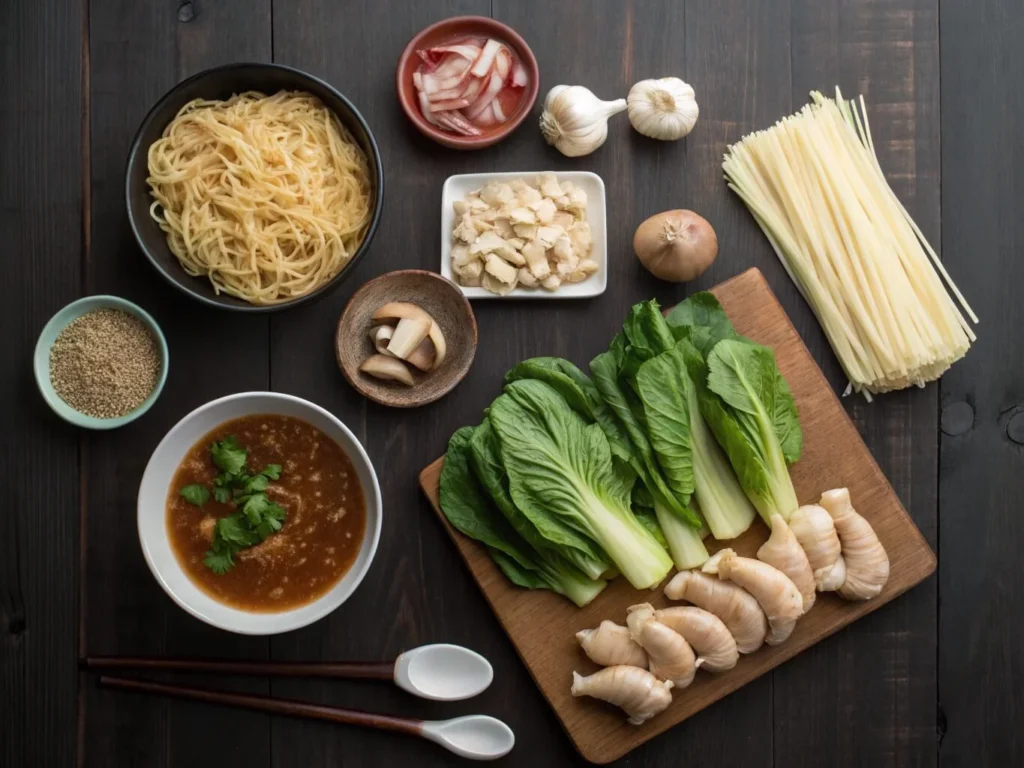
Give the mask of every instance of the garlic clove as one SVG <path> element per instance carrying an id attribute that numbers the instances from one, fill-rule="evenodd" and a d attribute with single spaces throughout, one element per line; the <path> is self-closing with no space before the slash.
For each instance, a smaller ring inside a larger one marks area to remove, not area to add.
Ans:
<path id="1" fill-rule="evenodd" d="M 627 97 L 628 117 L 634 128 L 643 135 L 659 140 L 676 140 L 685 136 L 691 131 L 697 121 L 699 110 L 692 87 L 678 78 L 668 77 L 640 81 L 632 87 Z"/>
<path id="2" fill-rule="evenodd" d="M 607 118 L 628 108 L 626 100 L 603 101 L 584 86 L 557 85 L 550 90 L 545 100 L 540 122 L 541 131 L 546 141 L 565 155 L 571 157 L 587 155 L 599 148 L 607 138 Z"/>

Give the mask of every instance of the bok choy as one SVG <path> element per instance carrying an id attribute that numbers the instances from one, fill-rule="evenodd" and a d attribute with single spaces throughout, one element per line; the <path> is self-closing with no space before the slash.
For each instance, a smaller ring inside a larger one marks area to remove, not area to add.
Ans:
<path id="1" fill-rule="evenodd" d="M 589 578 L 550 548 L 536 548 L 516 530 L 493 503 L 471 468 L 471 444 L 480 428 L 462 427 L 450 439 L 440 482 L 440 494 L 442 509 L 453 526 L 466 535 L 483 543 L 494 561 L 511 582 L 526 589 L 547 588 L 567 597 L 579 606 L 585 605 L 600 593 L 606 585 L 604 581 Z"/>
<path id="2" fill-rule="evenodd" d="M 638 589 L 649 588 L 660 582 L 672 567 L 672 562 L 651 533 L 635 519 L 630 509 L 630 496 L 634 479 L 613 462 L 608 440 L 599 425 L 586 423 L 550 385 L 540 381 L 528 379 L 510 383 L 489 408 L 488 418 L 499 439 L 502 462 L 508 475 L 510 494 L 516 506 L 526 514 L 544 512 L 560 519 L 596 542 L 628 581 Z"/>

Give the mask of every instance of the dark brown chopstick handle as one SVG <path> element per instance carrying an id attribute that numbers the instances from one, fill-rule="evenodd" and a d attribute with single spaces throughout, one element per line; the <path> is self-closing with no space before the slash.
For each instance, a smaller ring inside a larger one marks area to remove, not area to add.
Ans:
<path id="1" fill-rule="evenodd" d="M 355 725 L 422 736 L 422 721 L 385 715 L 249 694 L 245 694 L 105 676 L 99 676 L 99 685 L 115 689 L 168 696 L 183 699 L 238 707 L 257 711 L 289 716 L 324 720 L 336 723 Z"/>
<path id="2" fill-rule="evenodd" d="M 280 662 L 176 659 L 111 657 L 88 657 L 82 661 L 85 668 L 96 670 L 127 670 L 176 671 L 197 673 L 320 678 L 393 680 L 395 662 L 344 662 L 332 663 L 310 662 Z"/>

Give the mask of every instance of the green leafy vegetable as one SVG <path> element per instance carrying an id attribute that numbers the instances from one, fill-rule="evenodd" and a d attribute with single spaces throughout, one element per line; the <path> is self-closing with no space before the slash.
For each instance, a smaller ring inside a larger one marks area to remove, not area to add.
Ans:
<path id="1" fill-rule="evenodd" d="M 485 544 L 496 563 L 513 583 L 526 588 L 548 588 L 566 596 L 581 607 L 593 599 L 605 587 L 605 582 L 589 579 L 567 562 L 536 550 L 523 538 L 495 505 L 471 468 L 471 444 L 476 430 L 472 427 L 462 427 L 450 439 L 440 481 L 440 501 L 442 510 L 452 525 L 466 535 Z"/>
<path id="2" fill-rule="evenodd" d="M 534 380 L 514 381 L 490 406 L 488 417 L 499 438 L 502 462 L 508 475 L 511 495 L 517 507 L 524 511 L 546 509 L 598 543 L 629 582 L 638 588 L 650 587 L 661 581 L 671 567 L 671 561 L 655 539 L 633 516 L 629 506 L 631 485 L 613 468 L 611 450 L 603 432 L 597 424 L 586 425 L 549 384 Z"/>
<path id="3" fill-rule="evenodd" d="M 180 495 L 188 502 L 196 506 L 202 507 L 208 500 L 210 496 L 210 492 L 205 486 L 198 484 L 192 484 L 183 487 L 180 491 Z"/>
<path id="4" fill-rule="evenodd" d="M 802 436 L 792 396 L 776 365 L 773 353 L 764 346 L 727 339 L 717 343 L 708 356 L 707 390 L 720 400 L 705 396 L 702 402 L 705 417 L 727 455 L 746 494 L 766 521 L 777 511 L 786 521 L 799 504 L 786 466 L 800 457 Z"/>
<path id="5" fill-rule="evenodd" d="M 612 567 L 608 558 L 594 542 L 560 519 L 540 510 L 530 510 L 535 516 L 531 518 L 516 506 L 510 494 L 508 480 L 500 455 L 500 448 L 497 436 L 489 421 L 485 420 L 474 432 L 470 441 L 470 460 L 475 475 L 505 518 L 521 537 L 542 555 L 554 553 L 565 559 L 590 579 L 598 579 Z"/>
<path id="6" fill-rule="evenodd" d="M 701 522 L 695 512 L 675 497 L 662 475 L 646 432 L 629 402 L 624 388 L 620 386 L 617 373 L 620 367 L 620 360 L 626 356 L 625 343 L 613 343 L 609 351 L 597 356 L 590 365 L 594 380 L 610 410 L 614 413 L 629 438 L 635 454 L 633 466 L 640 480 L 652 498 L 652 505 L 677 568 L 684 569 L 695 567 L 707 560 L 708 554 L 698 532 Z M 621 334 L 617 339 L 625 339 Z"/>
<path id="7" fill-rule="evenodd" d="M 739 484 L 728 462 L 701 414 L 697 389 L 688 370 L 692 368 L 702 377 L 703 362 L 699 354 L 685 338 L 671 349 L 642 365 L 637 378 L 642 400 L 647 411 L 652 442 L 663 466 L 673 461 L 683 464 L 678 474 L 691 479 L 694 496 L 712 534 L 719 540 L 733 539 L 743 533 L 753 522 L 755 511 Z"/>

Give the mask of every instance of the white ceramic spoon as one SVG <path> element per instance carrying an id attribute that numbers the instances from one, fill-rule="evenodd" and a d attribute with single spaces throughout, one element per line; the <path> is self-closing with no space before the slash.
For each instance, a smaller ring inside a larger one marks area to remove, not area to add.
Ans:
<path id="1" fill-rule="evenodd" d="M 403 689 L 423 698 L 441 701 L 452 701 L 470 698 L 484 691 L 493 680 L 493 670 L 488 661 L 478 653 L 460 646 L 448 644 L 432 644 L 405 651 L 394 662 L 276 662 L 220 661 L 111 657 L 88 657 L 83 663 L 85 667 L 96 670 L 115 670 L 136 669 L 155 671 L 182 671 L 219 674 L 309 677 L 339 679 L 367 679 L 390 680 Z"/>

